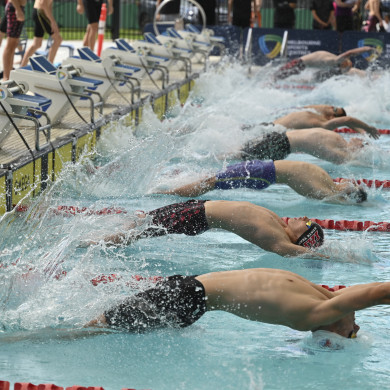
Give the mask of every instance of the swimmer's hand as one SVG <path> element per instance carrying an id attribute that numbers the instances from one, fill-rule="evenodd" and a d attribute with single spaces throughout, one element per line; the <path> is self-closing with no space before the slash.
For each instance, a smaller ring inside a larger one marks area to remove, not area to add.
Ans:
<path id="1" fill-rule="evenodd" d="M 362 134 L 366 133 L 370 135 L 369 136 L 375 139 L 379 139 L 380 135 L 379 130 L 373 126 L 368 126 L 364 129 L 360 128 L 359 127 L 354 129 Z"/>

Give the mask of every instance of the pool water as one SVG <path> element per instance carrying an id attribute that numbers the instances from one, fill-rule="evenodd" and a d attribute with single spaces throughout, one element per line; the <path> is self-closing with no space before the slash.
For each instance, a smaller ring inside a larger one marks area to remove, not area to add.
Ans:
<path id="1" fill-rule="evenodd" d="M 229 162 L 223 155 L 233 150 L 252 134 L 241 132 L 240 125 L 269 121 L 297 106 L 326 103 L 345 107 L 348 114 L 381 128 L 390 128 L 389 73 L 373 79 L 342 78 L 328 81 L 313 90 L 273 88 L 261 72 L 247 79 L 246 69 L 238 64 L 201 76 L 190 98 L 183 108 L 175 107 L 167 120 L 161 123 L 148 108 L 144 113 L 144 122 L 135 131 L 120 123 L 99 141 L 96 160 L 66 168 L 59 180 L 31 204 L 27 213 L 11 213 L 3 217 L 0 226 L 0 345 L 0 379 L 12 382 L 53 383 L 62 386 L 102 386 L 108 390 L 125 388 L 150 389 L 304 389 L 341 387 L 347 389 L 388 388 L 390 373 L 388 362 L 390 347 L 387 333 L 390 326 L 389 307 L 380 306 L 357 313 L 357 322 L 361 327 L 358 338 L 350 341 L 333 335 L 335 348 L 323 348 L 320 337 L 279 326 L 252 322 L 221 312 L 206 313 L 196 324 L 181 330 L 166 329 L 140 335 L 122 332 L 98 330 L 92 334 L 82 326 L 112 304 L 151 283 L 148 279 L 137 282 L 131 275 L 154 276 L 177 274 L 196 274 L 224 270 L 265 267 L 286 269 L 297 273 L 316 283 L 349 285 L 389 280 L 389 233 L 328 231 L 323 251 L 331 257 L 328 261 L 285 258 L 266 252 L 231 233 L 214 229 L 196 237 L 177 235 L 140 240 L 130 246 L 111 248 L 100 245 L 87 248 L 78 247 L 81 240 L 98 238 L 123 228 L 136 210 L 148 210 L 183 200 L 179 197 L 153 194 L 155 190 L 185 183 L 221 168 Z M 368 189 L 369 199 L 364 205 L 338 205 L 306 199 L 283 185 L 274 185 L 260 192 L 248 190 L 215 191 L 202 195 L 203 199 L 246 200 L 271 209 L 281 216 L 306 216 L 320 219 L 390 221 L 390 190 Z M 291 154 L 288 159 L 308 161 L 320 165 L 334 177 L 390 179 L 390 136 L 384 135 L 378 140 L 367 139 L 369 145 L 354 163 L 337 166 L 306 155 Z M 125 211 L 114 215 L 83 214 L 72 216 L 53 212 L 60 205 L 69 205 L 97 210 L 108 207 Z M 117 281 L 94 286 L 90 280 L 99 275 L 112 273 L 121 278 Z"/>

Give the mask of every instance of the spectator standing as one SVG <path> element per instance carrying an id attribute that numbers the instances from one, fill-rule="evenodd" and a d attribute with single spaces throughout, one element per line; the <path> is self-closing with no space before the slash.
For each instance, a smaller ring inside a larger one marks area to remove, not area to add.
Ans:
<path id="1" fill-rule="evenodd" d="M 7 39 L 5 47 L 3 53 L 3 79 L 4 81 L 8 80 L 13 66 L 14 57 L 15 51 L 19 43 L 19 38 L 21 34 L 25 20 L 24 7 L 27 1 L 28 0 L 9 0 L 6 6 L 5 13 L 7 33 Z"/>
<path id="2" fill-rule="evenodd" d="M 335 22 L 333 2 L 332 0 L 312 0 L 310 8 L 313 18 L 313 29 L 327 30 L 331 30 L 333 25 L 335 29 Z"/>
<path id="3" fill-rule="evenodd" d="M 83 40 L 83 45 L 89 47 L 93 52 L 95 45 L 96 41 L 98 32 L 98 24 L 100 16 L 101 8 L 104 0 L 77 0 L 77 12 L 81 15 L 85 13 L 88 23 L 85 34 Z M 107 12 L 110 16 L 113 12 L 113 4 L 112 0 L 107 0 L 108 6 Z"/>
<path id="4" fill-rule="evenodd" d="M 274 27 L 277 28 L 293 29 L 295 25 L 295 9 L 297 4 L 297 0 L 273 0 L 274 8 Z"/>
<path id="5" fill-rule="evenodd" d="M 53 62 L 58 49 L 60 47 L 62 40 L 57 23 L 54 18 L 52 10 L 53 6 L 53 0 L 35 0 L 33 9 L 34 33 L 33 44 L 27 49 L 20 66 L 26 66 L 30 57 L 41 47 L 45 32 L 49 34 L 53 41 L 48 54 L 48 61 Z"/>
<path id="6" fill-rule="evenodd" d="M 349 31 L 354 30 L 353 13 L 358 11 L 360 3 L 360 0 L 335 0 L 336 6 L 335 12 L 336 20 L 336 27 L 337 31 L 341 33 L 345 31 Z"/>
<path id="7" fill-rule="evenodd" d="M 383 31 L 384 30 L 383 21 L 380 8 L 380 0 L 368 0 L 365 7 L 367 7 L 368 11 L 369 11 L 368 18 L 368 22 L 366 26 L 365 31 L 370 32 L 377 32 L 377 24 L 379 24 L 379 28 Z"/>
<path id="8" fill-rule="evenodd" d="M 161 21 L 174 21 L 179 18 L 180 18 L 180 0 L 173 0 L 164 5 L 164 6 L 160 11 L 158 16 L 157 14 L 157 19 Z M 156 5 L 157 9 L 159 6 L 162 2 L 162 0 L 157 0 Z"/>
<path id="9" fill-rule="evenodd" d="M 250 27 L 252 22 L 252 11 L 255 10 L 255 0 L 229 0 L 228 3 L 228 23 L 238 27 L 245 28 Z"/>
<path id="10" fill-rule="evenodd" d="M 197 1 L 204 11 L 206 16 L 206 24 L 209 25 L 215 25 L 216 23 L 216 14 L 215 10 L 216 6 L 216 0 L 197 0 Z"/>

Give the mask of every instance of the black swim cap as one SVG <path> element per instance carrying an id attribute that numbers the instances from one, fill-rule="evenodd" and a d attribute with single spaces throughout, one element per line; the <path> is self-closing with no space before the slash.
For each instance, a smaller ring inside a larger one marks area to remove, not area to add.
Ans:
<path id="1" fill-rule="evenodd" d="M 307 248 L 312 249 L 316 248 L 322 245 L 324 240 L 324 234 L 323 230 L 320 225 L 314 222 L 310 221 L 312 223 L 311 224 L 307 231 L 302 234 L 298 239 L 296 243 L 296 244 Z"/>
<path id="2" fill-rule="evenodd" d="M 351 192 L 351 198 L 357 202 L 355 203 L 361 203 L 367 200 L 367 192 L 362 187 L 358 187 L 352 194 Z"/>

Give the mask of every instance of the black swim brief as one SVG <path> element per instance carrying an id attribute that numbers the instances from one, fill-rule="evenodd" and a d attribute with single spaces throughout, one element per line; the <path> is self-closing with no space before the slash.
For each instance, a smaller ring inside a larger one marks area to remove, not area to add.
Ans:
<path id="1" fill-rule="evenodd" d="M 290 76 L 299 74 L 300 73 L 305 69 L 305 65 L 302 60 L 302 59 L 298 58 L 290 61 L 279 69 L 278 70 L 275 74 L 274 78 L 279 79 L 284 79 Z"/>
<path id="2" fill-rule="evenodd" d="M 167 327 L 186 327 L 194 323 L 206 312 L 205 289 L 201 282 L 195 279 L 196 276 L 191 276 L 173 275 L 158 282 L 156 286 L 126 299 L 118 305 L 106 311 L 104 315 L 108 325 L 115 328 L 123 328 L 133 332 L 141 332 L 153 329 Z"/>
<path id="3" fill-rule="evenodd" d="M 321 70 L 315 73 L 313 76 L 314 81 L 319 82 L 323 82 L 331 78 L 332 77 L 342 75 L 343 73 L 340 67 L 334 67 L 336 68 L 325 70 Z"/>
<path id="4" fill-rule="evenodd" d="M 244 147 L 241 152 L 241 158 L 245 160 L 257 159 L 262 160 L 281 160 L 286 158 L 291 152 L 290 143 L 286 134 L 286 133 L 271 132 L 267 134 L 260 138 L 257 138 L 247 143 Z"/>
<path id="5" fill-rule="evenodd" d="M 188 200 L 187 202 L 172 204 L 152 211 L 146 214 L 152 217 L 152 225 L 142 232 L 141 237 L 151 237 L 160 236 L 168 234 L 184 234 L 192 236 L 200 234 L 209 229 L 206 217 L 204 204 L 207 200 Z"/>

